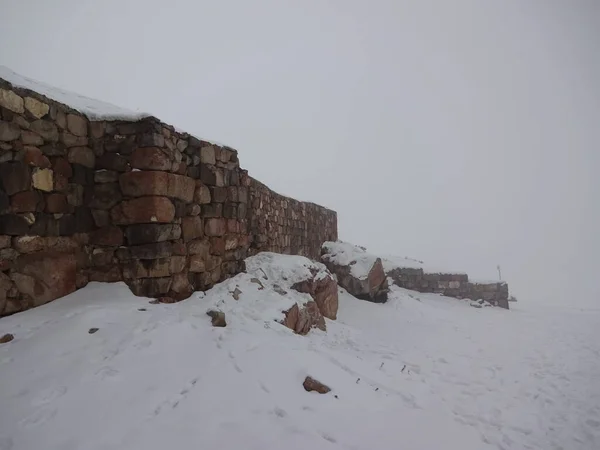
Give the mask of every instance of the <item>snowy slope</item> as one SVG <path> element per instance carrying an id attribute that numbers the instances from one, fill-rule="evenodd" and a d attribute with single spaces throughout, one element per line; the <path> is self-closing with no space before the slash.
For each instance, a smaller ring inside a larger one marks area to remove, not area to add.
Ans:
<path id="1" fill-rule="evenodd" d="M 394 288 L 386 305 L 357 300 L 341 290 L 339 320 L 327 322 L 328 332 L 312 331 L 303 338 L 275 322 L 282 308 L 308 298 L 286 288 L 306 267 L 304 258 L 282 263 L 267 259 L 249 264 L 249 274 L 243 274 L 177 305 L 149 304 L 147 299 L 133 297 L 124 284 L 92 284 L 77 293 L 38 308 L 0 320 L 0 334 L 12 332 L 16 340 L 0 346 L 0 450 L 45 449 L 262 449 L 551 449 L 590 450 L 600 448 L 600 349 L 596 329 L 600 312 L 565 309 L 526 309 L 526 302 L 516 303 L 510 312 L 494 308 L 476 309 L 459 300 Z M 301 381 L 309 374 L 333 388 L 328 395 L 304 392 Z M 215 306 L 226 312 L 228 327 L 213 329 L 205 310 Z M 236 302 L 230 293 L 237 288 L 242 292 Z M 95 334 L 87 334 L 90 327 L 100 328 Z"/>

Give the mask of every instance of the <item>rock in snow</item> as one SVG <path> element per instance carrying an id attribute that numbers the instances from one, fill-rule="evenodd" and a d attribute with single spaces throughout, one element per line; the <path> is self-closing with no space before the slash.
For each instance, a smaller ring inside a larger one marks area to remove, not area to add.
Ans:
<path id="1" fill-rule="evenodd" d="M 381 258 L 367 252 L 364 248 L 340 241 L 324 243 L 322 249 L 322 260 L 329 270 L 337 276 L 339 284 L 355 297 L 373 302 L 382 303 L 387 301 L 388 285 Z"/>

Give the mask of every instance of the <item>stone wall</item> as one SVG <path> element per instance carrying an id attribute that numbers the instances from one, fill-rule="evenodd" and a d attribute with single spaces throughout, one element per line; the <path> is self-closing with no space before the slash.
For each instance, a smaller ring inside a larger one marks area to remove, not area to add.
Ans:
<path id="1" fill-rule="evenodd" d="M 150 117 L 137 121 L 91 121 L 73 109 L 30 90 L 15 87 L 0 78 L 0 317 L 42 304 L 72 292 L 92 281 L 108 282 L 125 281 L 136 295 L 152 297 L 169 296 L 178 299 L 187 298 L 194 290 L 203 290 L 244 269 L 243 260 L 250 254 L 265 250 L 318 257 L 322 242 L 337 238 L 336 213 L 321 207 L 280 196 L 250 177 L 240 167 L 236 150 L 200 140 Z"/>
<path id="2" fill-rule="evenodd" d="M 485 283 L 469 282 L 468 275 L 457 273 L 425 273 L 422 268 L 405 268 L 397 267 L 388 271 L 387 276 L 391 278 L 396 285 L 408 289 L 426 293 L 439 293 L 446 296 L 465 299 L 478 300 L 482 299 L 492 304 L 508 309 L 508 285 L 504 282 L 493 282 Z"/>
<path id="3" fill-rule="evenodd" d="M 303 255 L 314 260 L 320 260 L 321 246 L 324 242 L 337 240 L 337 215 L 335 211 L 325 209 L 318 205 L 303 202 L 275 193 L 263 184 L 252 178 L 250 178 L 250 196 L 251 206 L 249 210 L 249 223 L 251 234 L 254 238 L 251 244 L 251 254 L 263 251 L 269 251 L 279 253 Z"/>

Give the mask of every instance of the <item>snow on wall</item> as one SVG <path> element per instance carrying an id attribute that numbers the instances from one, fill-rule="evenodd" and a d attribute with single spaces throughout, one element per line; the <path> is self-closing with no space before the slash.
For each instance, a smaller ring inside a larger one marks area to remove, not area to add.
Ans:
<path id="1" fill-rule="evenodd" d="M 320 206 L 280 196 L 254 180 L 240 166 L 237 151 L 183 133 L 151 116 L 130 112 L 38 83 L 1 67 L 0 72 L 0 315 L 7 315 L 48 302 L 77 290 L 91 281 L 112 282 L 124 280 L 136 295 L 152 297 L 169 296 L 178 299 L 187 298 L 193 291 L 206 289 L 244 269 L 244 258 L 262 249 L 318 257 L 322 242 L 337 235 L 336 213 Z"/>

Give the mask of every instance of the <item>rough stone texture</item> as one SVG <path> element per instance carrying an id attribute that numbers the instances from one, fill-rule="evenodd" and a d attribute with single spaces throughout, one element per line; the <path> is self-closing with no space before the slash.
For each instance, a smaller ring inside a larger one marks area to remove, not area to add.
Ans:
<path id="1" fill-rule="evenodd" d="M 0 235 L 0 316 L 15 313 L 59 297 L 84 286 L 91 281 L 110 282 L 125 281 L 136 295 L 181 300 L 243 270 L 245 257 L 264 250 L 318 257 L 321 242 L 337 238 L 335 212 L 278 195 L 250 177 L 239 165 L 237 151 L 197 139 L 151 117 L 135 122 L 90 120 L 71 108 L 32 91 L 16 87 L 0 78 Z M 304 333 L 314 326 L 325 328 L 321 308 L 327 317 L 335 317 L 333 291 L 318 284 L 305 287 L 315 299 L 300 310 L 294 327 Z"/>
<path id="2" fill-rule="evenodd" d="M 288 310 L 283 313 L 286 315 L 282 324 L 294 331 L 296 334 L 305 335 L 313 328 L 318 328 L 326 332 L 326 323 L 315 301 L 310 301 L 300 307 L 296 303 Z"/>
<path id="3" fill-rule="evenodd" d="M 319 308 L 319 310 L 324 317 L 334 320 L 337 318 L 338 304 L 338 286 L 336 280 L 330 276 L 318 279 L 317 279 L 313 273 L 313 278 L 294 284 L 291 288 L 300 292 L 310 294 Z"/>
<path id="4" fill-rule="evenodd" d="M 331 391 L 329 387 L 309 376 L 307 376 L 304 381 L 303 384 L 304 389 L 308 392 L 316 391 L 320 394 L 325 394 Z"/>
<path id="5" fill-rule="evenodd" d="M 381 259 L 377 258 L 373 264 L 368 274 L 365 278 L 360 278 L 353 275 L 351 265 L 339 265 L 330 259 L 327 254 L 323 254 L 322 261 L 329 270 L 337 276 L 339 285 L 346 289 L 349 293 L 358 298 L 378 303 L 383 303 L 387 301 L 388 285 L 386 276 L 384 272 Z"/>

